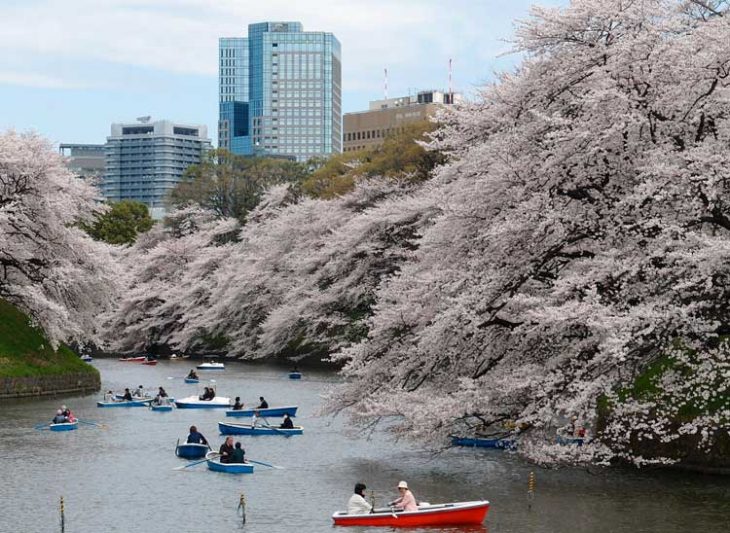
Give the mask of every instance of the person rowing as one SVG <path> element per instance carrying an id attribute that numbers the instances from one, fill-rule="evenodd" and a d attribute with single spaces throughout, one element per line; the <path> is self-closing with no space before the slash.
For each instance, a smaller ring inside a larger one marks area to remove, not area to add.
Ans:
<path id="1" fill-rule="evenodd" d="M 63 415 L 63 413 L 62 409 L 58 409 L 55 416 L 52 421 L 53 425 L 54 424 L 68 423 L 68 419 Z"/>
<path id="2" fill-rule="evenodd" d="M 397 499 L 389 503 L 388 505 L 397 509 L 405 511 L 417 511 L 418 508 L 415 497 L 409 489 L 406 481 L 400 481 L 397 487 L 400 495 Z"/>
<path id="3" fill-rule="evenodd" d="M 197 427 L 193 425 L 194 426 L 190 426 L 189 433 L 185 443 L 192 444 L 203 444 L 209 446 L 208 442 L 202 434 L 198 432 Z"/>
<path id="4" fill-rule="evenodd" d="M 284 414 L 284 418 L 280 426 L 281 429 L 293 429 L 294 427 L 293 422 L 288 414 Z"/>
<path id="5" fill-rule="evenodd" d="M 195 371 L 195 369 L 191 369 L 187 377 L 189 379 L 199 379 L 197 374 Z"/>
<path id="6" fill-rule="evenodd" d="M 366 489 L 366 485 L 359 482 L 355 484 L 354 493 L 350 498 L 347 505 L 347 514 L 363 514 L 370 513 L 374 507 L 366 501 L 364 492 Z"/>

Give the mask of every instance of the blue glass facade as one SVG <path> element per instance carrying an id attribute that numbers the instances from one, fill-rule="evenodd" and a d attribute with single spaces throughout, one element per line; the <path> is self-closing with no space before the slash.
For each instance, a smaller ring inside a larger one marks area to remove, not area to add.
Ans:
<path id="1" fill-rule="evenodd" d="M 299 22 L 266 22 L 249 25 L 247 39 L 220 39 L 220 97 L 219 146 L 242 155 L 286 157 L 303 161 L 315 156 L 342 152 L 341 105 L 341 55 L 340 42 L 329 32 L 304 32 Z M 245 133 L 239 136 L 234 132 L 243 132 L 244 128 L 238 126 L 237 121 L 243 119 L 242 114 L 223 106 L 224 102 L 235 101 L 245 95 L 248 104 Z M 231 75 L 229 63 L 223 63 L 235 54 L 244 55 L 240 50 L 245 46 L 246 83 L 237 74 Z M 245 87 L 237 86 L 244 82 Z"/>

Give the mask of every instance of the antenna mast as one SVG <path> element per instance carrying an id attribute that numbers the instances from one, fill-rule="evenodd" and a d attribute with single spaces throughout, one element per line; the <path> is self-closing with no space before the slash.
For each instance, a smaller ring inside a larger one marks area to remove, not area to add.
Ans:
<path id="1" fill-rule="evenodd" d="M 388 98 L 388 73 L 387 68 L 384 68 L 384 97 L 386 101 Z"/>
<path id="2" fill-rule="evenodd" d="M 448 77 L 448 85 L 449 103 L 453 103 L 452 81 L 452 60 L 453 59 L 449 58 Z"/>

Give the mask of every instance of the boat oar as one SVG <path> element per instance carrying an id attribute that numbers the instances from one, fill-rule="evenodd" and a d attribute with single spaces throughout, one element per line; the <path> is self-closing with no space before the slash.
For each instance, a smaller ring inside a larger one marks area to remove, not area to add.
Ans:
<path id="1" fill-rule="evenodd" d="M 40 424 L 36 424 L 34 427 L 35 430 L 46 430 L 50 429 L 50 427 L 49 423 L 38 423 Z"/>
<path id="2" fill-rule="evenodd" d="M 246 462 L 260 465 L 268 467 L 275 469 L 284 469 L 284 467 L 263 462 L 249 459 L 246 459 Z"/>
<path id="3" fill-rule="evenodd" d="M 201 460 L 192 462 L 180 467 L 173 468 L 173 470 L 177 470 L 177 471 L 186 469 L 187 468 L 207 461 L 209 457 L 205 457 L 207 458 Z M 215 455 L 219 457 L 220 454 L 216 452 Z"/>
<path id="4" fill-rule="evenodd" d="M 92 421 L 88 421 L 80 419 L 77 419 L 78 422 L 84 424 L 98 427 L 102 429 L 106 429 L 109 427 L 105 424 L 100 424 Z"/>

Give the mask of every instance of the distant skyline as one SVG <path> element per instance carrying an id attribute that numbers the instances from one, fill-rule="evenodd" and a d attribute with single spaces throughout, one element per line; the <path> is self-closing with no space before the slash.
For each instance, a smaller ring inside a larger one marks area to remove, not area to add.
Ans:
<path id="1" fill-rule="evenodd" d="M 3 30 L 0 34 L 0 129 L 35 130 L 57 143 L 104 143 L 112 122 L 126 122 L 141 116 L 205 125 L 215 143 L 218 112 L 218 37 L 243 36 L 249 23 L 280 20 L 301 21 L 305 30 L 333 32 L 342 44 L 343 68 L 343 112 L 367 109 L 368 101 L 383 98 L 383 68 L 388 68 L 388 95 L 393 97 L 428 89 L 448 89 L 448 60 L 453 59 L 453 88 L 471 98 L 476 88 L 494 79 L 494 72 L 511 69 L 520 58 L 510 53 L 515 19 L 527 19 L 532 4 L 549 7 L 566 6 L 569 0 L 455 0 L 449 3 L 430 0 L 360 0 L 320 0 L 295 3 L 282 0 L 254 3 L 236 0 L 3 0 L 0 7 Z"/>

